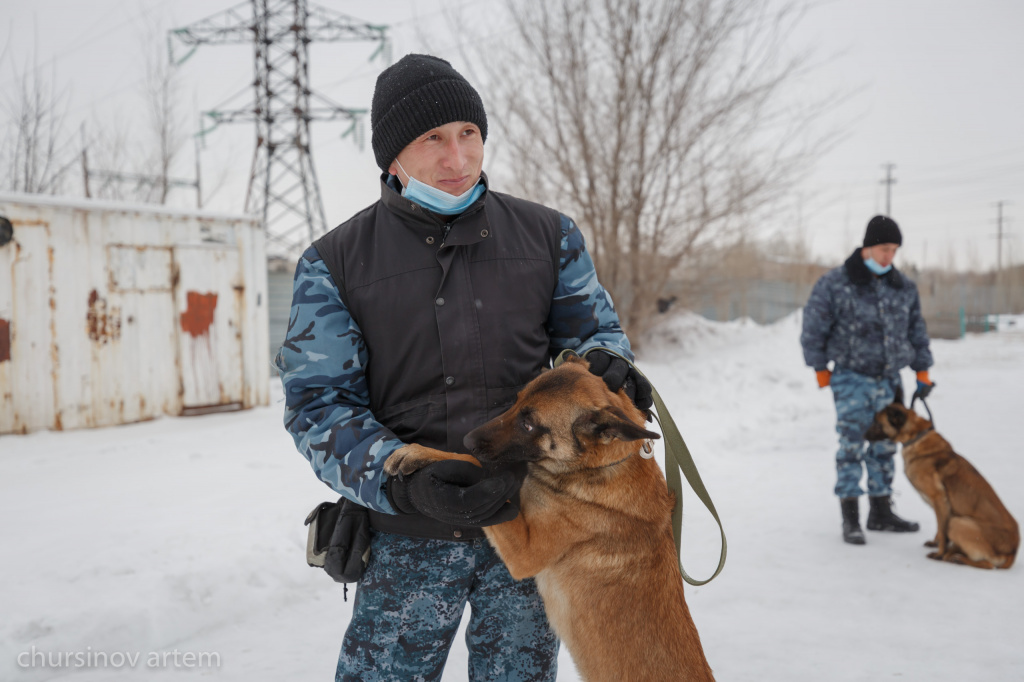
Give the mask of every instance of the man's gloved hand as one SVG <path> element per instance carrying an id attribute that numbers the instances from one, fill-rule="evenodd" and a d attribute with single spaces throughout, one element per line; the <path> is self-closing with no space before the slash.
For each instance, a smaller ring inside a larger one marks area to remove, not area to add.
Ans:
<path id="1" fill-rule="evenodd" d="M 395 510 L 401 513 L 420 513 L 452 525 L 479 527 L 494 525 L 514 519 L 518 514 L 518 493 L 526 474 L 526 464 L 490 473 L 476 465 L 457 460 L 445 460 L 432 463 L 408 475 L 389 477 L 387 485 L 388 498 Z"/>
<path id="2" fill-rule="evenodd" d="M 617 392 L 621 388 L 635 405 L 642 410 L 648 410 L 653 404 L 652 388 L 650 383 L 638 372 L 623 359 L 599 349 L 594 349 L 585 353 L 585 358 L 589 363 L 591 373 L 601 377 L 612 392 Z"/>
<path id="3" fill-rule="evenodd" d="M 913 399 L 926 399 L 930 394 L 935 385 L 930 379 L 928 371 L 917 372 L 917 388 L 913 396 Z"/>
<path id="4" fill-rule="evenodd" d="M 816 370 L 816 376 L 819 388 L 823 388 L 829 386 L 831 377 L 831 371 L 827 369 L 822 370 Z"/>

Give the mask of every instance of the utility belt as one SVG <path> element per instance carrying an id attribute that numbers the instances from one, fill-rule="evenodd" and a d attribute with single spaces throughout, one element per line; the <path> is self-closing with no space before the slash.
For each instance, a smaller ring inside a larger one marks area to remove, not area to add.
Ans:
<path id="1" fill-rule="evenodd" d="M 455 541 L 469 541 L 485 538 L 483 528 L 454 526 L 421 514 L 387 514 L 368 509 L 370 527 L 376 531 L 421 538 L 436 539 Z"/>
<path id="2" fill-rule="evenodd" d="M 899 369 L 888 369 L 880 371 L 869 371 L 862 369 L 856 369 L 836 363 L 833 368 L 833 374 L 840 372 L 848 372 L 876 380 L 882 380 L 895 376 L 899 376 Z"/>
<path id="3" fill-rule="evenodd" d="M 340 498 L 337 503 L 323 502 L 311 511 L 304 522 L 308 526 L 307 541 L 307 562 L 310 566 L 323 568 L 333 580 L 343 583 L 355 582 L 360 579 L 369 560 L 370 552 L 371 530 L 413 537 L 454 541 L 470 541 L 485 538 L 482 528 L 452 526 L 420 514 L 385 514 L 364 507 L 346 498 Z"/>

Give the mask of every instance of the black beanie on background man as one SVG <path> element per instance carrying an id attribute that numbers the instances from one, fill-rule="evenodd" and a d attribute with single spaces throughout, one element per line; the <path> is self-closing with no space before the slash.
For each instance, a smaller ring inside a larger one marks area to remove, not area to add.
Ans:
<path id="1" fill-rule="evenodd" d="M 880 215 L 874 217 L 869 221 L 862 246 L 869 247 L 881 244 L 891 244 L 902 245 L 902 236 L 899 228 L 896 222 L 888 217 Z"/>
<path id="2" fill-rule="evenodd" d="M 465 121 L 479 126 L 483 142 L 487 135 L 487 122 L 482 100 L 474 88 L 445 60 L 428 55 L 408 54 L 378 75 L 373 96 L 371 111 L 371 144 L 378 166 L 386 172 L 394 159 L 406 146 L 428 130 L 456 121 Z"/>

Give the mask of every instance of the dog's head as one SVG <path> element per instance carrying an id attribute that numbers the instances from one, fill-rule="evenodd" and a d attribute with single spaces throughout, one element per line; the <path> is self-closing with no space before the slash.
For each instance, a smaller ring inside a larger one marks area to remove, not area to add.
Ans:
<path id="1" fill-rule="evenodd" d="M 641 448 L 637 441 L 659 438 L 658 434 L 644 428 L 644 417 L 623 392 L 612 393 L 601 378 L 591 374 L 586 360 L 571 358 L 557 368 L 544 372 L 521 390 L 513 406 L 503 414 L 475 429 L 466 436 L 464 444 L 479 460 L 506 463 L 523 461 L 537 463 L 554 474 L 606 466 Z"/>
<path id="2" fill-rule="evenodd" d="M 906 442 L 931 425 L 931 423 L 897 401 L 892 403 L 876 414 L 873 422 L 865 434 L 865 439 L 869 441 L 891 440 L 897 442 Z"/>

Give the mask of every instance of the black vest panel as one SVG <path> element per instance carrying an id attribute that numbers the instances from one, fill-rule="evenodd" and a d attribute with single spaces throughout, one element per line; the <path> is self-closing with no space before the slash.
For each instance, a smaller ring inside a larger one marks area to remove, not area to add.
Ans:
<path id="1" fill-rule="evenodd" d="M 370 357 L 365 371 L 373 416 L 404 442 L 464 453 L 463 439 L 468 432 L 508 408 L 520 388 L 551 363 L 546 324 L 557 282 L 561 239 L 560 214 L 541 205 L 488 191 L 478 202 L 446 224 L 382 183 L 382 199 L 314 243 L 333 277 L 344 303 L 361 331 Z"/>

